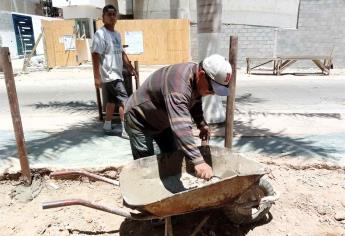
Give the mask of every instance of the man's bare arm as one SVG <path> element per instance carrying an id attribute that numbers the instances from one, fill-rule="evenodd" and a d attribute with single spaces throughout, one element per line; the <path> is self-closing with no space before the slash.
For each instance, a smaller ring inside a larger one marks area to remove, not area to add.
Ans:
<path id="1" fill-rule="evenodd" d="M 92 61 L 93 69 L 95 84 L 96 88 L 100 88 L 101 86 L 101 77 L 99 68 L 100 64 L 100 55 L 98 53 L 94 52 L 92 54 Z"/>

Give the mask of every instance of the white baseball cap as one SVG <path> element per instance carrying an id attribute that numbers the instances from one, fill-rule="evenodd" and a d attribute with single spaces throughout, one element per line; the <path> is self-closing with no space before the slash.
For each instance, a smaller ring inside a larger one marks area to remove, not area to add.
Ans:
<path id="1" fill-rule="evenodd" d="M 228 60 L 222 56 L 217 54 L 213 54 L 205 58 L 202 63 L 202 66 L 205 72 L 211 79 L 211 81 L 212 87 L 215 93 L 216 94 L 220 96 L 228 96 L 229 92 L 228 85 L 229 87 L 229 83 L 232 78 L 232 68 Z"/>

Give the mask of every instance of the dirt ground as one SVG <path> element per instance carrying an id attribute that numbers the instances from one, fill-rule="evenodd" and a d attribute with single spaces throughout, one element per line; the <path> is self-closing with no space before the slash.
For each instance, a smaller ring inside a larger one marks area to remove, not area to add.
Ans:
<path id="1" fill-rule="evenodd" d="M 258 157 L 259 161 L 267 164 L 273 170 L 268 177 L 274 187 L 280 194 L 280 199 L 272 208 L 267 218 L 255 225 L 239 226 L 233 224 L 218 210 L 207 211 L 175 217 L 172 220 L 174 235 L 190 235 L 196 227 L 206 216 L 211 216 L 198 235 L 254 235 L 258 236 L 277 235 L 345 235 L 345 169 L 331 168 L 325 165 L 301 166 L 293 165 L 292 161 L 281 161 L 277 162 L 265 157 Z M 42 189 L 34 199 L 27 201 L 27 196 L 21 195 L 23 188 L 19 181 L 5 180 L 0 182 L 0 223 L 1 235 L 42 235 L 46 236 L 89 235 L 164 235 L 164 225 L 154 225 L 148 222 L 126 220 L 122 217 L 83 207 L 75 206 L 45 210 L 41 206 L 42 202 L 70 198 L 82 198 L 112 207 L 114 206 L 121 207 L 122 200 L 119 188 L 105 183 L 89 181 L 86 177 L 78 180 L 49 180 L 46 176 L 41 179 Z M 117 171 L 105 171 L 105 176 L 116 178 Z"/>

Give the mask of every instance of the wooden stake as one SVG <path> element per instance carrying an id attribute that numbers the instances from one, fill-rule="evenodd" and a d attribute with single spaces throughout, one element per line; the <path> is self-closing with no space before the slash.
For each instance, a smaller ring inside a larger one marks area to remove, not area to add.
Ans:
<path id="1" fill-rule="evenodd" d="M 225 142 L 224 144 L 226 148 L 232 149 L 233 138 L 234 122 L 234 115 L 235 101 L 236 79 L 237 56 L 238 46 L 238 37 L 236 36 L 232 36 L 231 35 L 230 40 L 229 60 L 232 67 L 232 79 L 230 83 L 229 89 L 230 94 L 227 98 L 226 113 L 226 117 L 225 138 Z"/>
<path id="2" fill-rule="evenodd" d="M 139 78 L 139 65 L 138 61 L 134 61 L 134 67 L 137 74 L 137 79 L 135 81 L 136 85 L 136 89 L 138 89 L 140 85 Z"/>
<path id="3" fill-rule="evenodd" d="M 101 96 L 100 89 L 96 87 L 95 90 L 96 88 L 96 94 L 97 104 L 99 116 L 99 120 L 101 121 L 105 120 L 103 118 L 103 112 L 102 105 Z"/>
<path id="4" fill-rule="evenodd" d="M 22 174 L 25 184 L 30 185 L 31 183 L 31 174 L 27 157 L 27 154 L 23 130 L 20 113 L 15 83 L 12 66 L 10 58 L 10 53 L 8 47 L 0 47 L 0 64 L 2 67 L 4 74 L 7 91 L 11 113 L 13 125 L 15 133 L 16 140 L 21 169 Z"/>
<path id="5" fill-rule="evenodd" d="M 22 67 L 22 72 L 26 72 L 27 67 L 34 53 L 35 52 L 38 45 L 41 39 L 43 34 L 41 33 L 43 32 L 41 32 L 38 37 L 38 38 L 35 43 L 34 47 L 33 47 L 31 52 L 29 56 L 27 57 L 29 58 L 24 58 L 23 69 Z"/>

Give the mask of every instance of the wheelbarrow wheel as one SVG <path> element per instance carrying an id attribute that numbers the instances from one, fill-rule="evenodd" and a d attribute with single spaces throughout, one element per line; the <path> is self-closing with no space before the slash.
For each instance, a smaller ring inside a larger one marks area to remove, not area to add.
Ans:
<path id="1" fill-rule="evenodd" d="M 261 178 L 258 184 L 253 186 L 239 197 L 234 203 L 223 206 L 223 211 L 227 218 L 234 223 L 239 225 L 250 224 L 254 223 L 262 219 L 269 211 L 274 201 L 261 201 L 264 197 L 273 196 L 277 195 L 273 189 L 272 185 L 265 179 Z"/>

